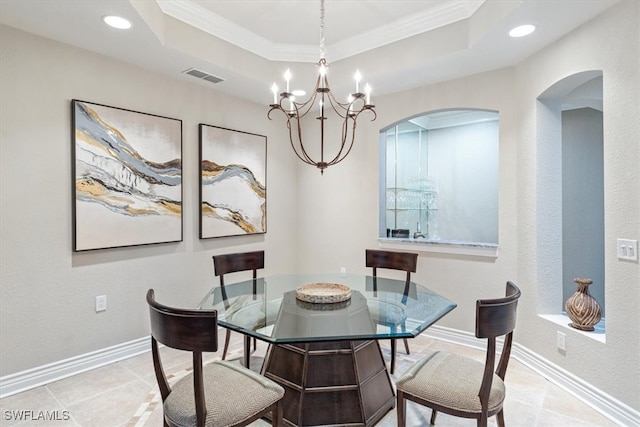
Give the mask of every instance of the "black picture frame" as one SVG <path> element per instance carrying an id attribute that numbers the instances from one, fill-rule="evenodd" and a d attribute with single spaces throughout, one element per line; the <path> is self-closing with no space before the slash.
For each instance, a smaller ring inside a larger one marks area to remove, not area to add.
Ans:
<path id="1" fill-rule="evenodd" d="M 267 230 L 267 136 L 205 124 L 200 123 L 199 128 L 200 198 L 200 239 L 257 234 L 265 234 Z"/>
<path id="2" fill-rule="evenodd" d="M 73 252 L 112 248 L 183 241 L 182 182 L 182 120 L 73 99 L 71 103 L 72 152 Z"/>

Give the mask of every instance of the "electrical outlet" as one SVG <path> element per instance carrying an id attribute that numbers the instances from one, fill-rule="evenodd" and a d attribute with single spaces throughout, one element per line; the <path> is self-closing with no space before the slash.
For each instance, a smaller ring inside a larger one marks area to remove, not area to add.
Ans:
<path id="1" fill-rule="evenodd" d="M 347 272 L 347 271 L 346 267 L 340 267 L 340 274 L 341 276 L 345 276 Z"/>
<path id="2" fill-rule="evenodd" d="M 97 312 L 106 311 L 107 307 L 107 299 L 106 295 L 101 295 L 103 296 L 97 296 L 95 300 L 95 311 Z"/>
<path id="3" fill-rule="evenodd" d="M 557 349 L 560 351 L 565 352 L 566 350 L 566 335 L 563 333 L 558 331 L 557 334 Z"/>
<path id="4" fill-rule="evenodd" d="M 617 239 L 617 258 L 625 260 L 638 261 L 638 241 L 630 239 Z"/>

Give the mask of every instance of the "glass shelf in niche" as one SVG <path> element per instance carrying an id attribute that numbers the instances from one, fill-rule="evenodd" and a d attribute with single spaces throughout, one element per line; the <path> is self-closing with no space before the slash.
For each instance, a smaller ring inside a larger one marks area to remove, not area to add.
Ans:
<path id="1" fill-rule="evenodd" d="M 419 186 L 422 188 L 390 187 L 386 187 L 386 211 L 387 237 L 396 238 L 431 239 L 437 239 L 437 226 L 434 215 L 437 210 L 436 202 L 437 192 L 432 186 Z"/>
<path id="2" fill-rule="evenodd" d="M 413 210 L 436 209 L 434 206 L 437 194 L 437 190 L 427 189 L 418 189 L 391 187 L 386 189 L 386 210 Z"/>

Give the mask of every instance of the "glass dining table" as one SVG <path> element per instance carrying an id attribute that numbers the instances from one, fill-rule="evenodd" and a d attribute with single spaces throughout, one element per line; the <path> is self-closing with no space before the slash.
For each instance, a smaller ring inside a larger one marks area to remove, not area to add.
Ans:
<path id="1" fill-rule="evenodd" d="M 261 370 L 262 374 L 282 385 L 285 390 L 284 419 L 286 424 L 299 426 L 328 425 L 374 426 L 395 404 L 394 389 L 378 341 L 384 339 L 414 338 L 456 307 L 455 303 L 414 282 L 355 274 L 296 274 L 271 276 L 212 288 L 199 304 L 199 309 L 217 309 L 219 325 L 245 335 L 245 347 L 254 338 L 270 343 Z M 296 292 L 302 285 L 347 287 L 350 293 L 344 301 L 315 303 Z M 243 363 L 248 366 L 248 352 Z"/>

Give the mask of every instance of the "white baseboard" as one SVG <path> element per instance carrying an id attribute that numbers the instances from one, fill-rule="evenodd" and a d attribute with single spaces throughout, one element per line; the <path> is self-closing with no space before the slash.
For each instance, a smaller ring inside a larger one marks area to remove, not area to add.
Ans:
<path id="1" fill-rule="evenodd" d="M 84 372 L 122 360 L 142 353 L 150 351 L 150 337 L 146 337 L 106 348 L 24 371 L 8 375 L 0 378 L 0 398 L 2 398 Z"/>
<path id="2" fill-rule="evenodd" d="M 552 383 L 560 387 L 620 426 L 640 426 L 640 412 L 634 409 L 567 371 L 517 343 L 513 343 L 511 356 Z M 435 325 L 424 331 L 423 335 L 457 344 L 480 349 L 486 349 L 484 341 L 478 339 L 470 333 Z"/>
<path id="3" fill-rule="evenodd" d="M 0 399 L 5 397 L 74 375 L 150 351 L 150 337 L 145 337 L 129 342 L 13 374 L 0 378 Z M 512 349 L 512 357 L 596 410 L 621 426 L 640 426 L 640 412 L 607 394 L 515 342 Z M 485 350 L 484 342 L 470 333 L 435 325 L 429 328 L 423 335 L 457 344 Z"/>

